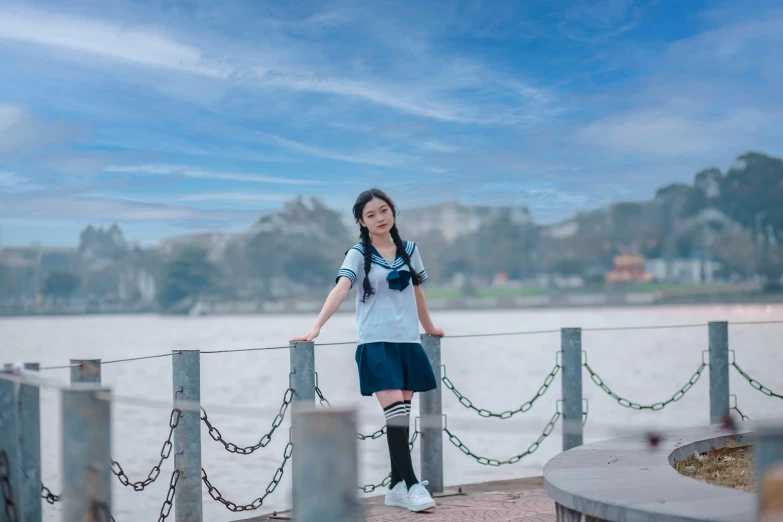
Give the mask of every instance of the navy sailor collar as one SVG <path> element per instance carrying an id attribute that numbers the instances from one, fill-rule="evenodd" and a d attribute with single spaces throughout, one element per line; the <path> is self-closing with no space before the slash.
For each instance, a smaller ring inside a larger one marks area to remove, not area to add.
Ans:
<path id="1" fill-rule="evenodd" d="M 389 264 L 388 260 L 381 256 L 375 247 L 371 245 L 371 252 L 372 254 L 371 259 L 373 263 L 390 270 L 395 270 L 402 267 L 406 264 L 401 257 L 397 253 L 392 264 Z M 407 241 L 403 241 L 405 250 L 409 257 L 413 254 L 415 247 L 415 243 Z M 359 243 L 351 249 L 355 249 L 364 255 L 364 247 L 362 243 Z"/>

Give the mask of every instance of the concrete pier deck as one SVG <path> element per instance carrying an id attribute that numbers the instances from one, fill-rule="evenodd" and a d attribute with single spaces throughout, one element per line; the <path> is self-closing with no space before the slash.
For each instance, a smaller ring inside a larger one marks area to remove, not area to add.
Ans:
<path id="1" fill-rule="evenodd" d="M 555 522 L 555 503 L 545 494 L 542 477 L 534 477 L 450 487 L 443 493 L 434 496 L 438 505 L 432 512 L 416 514 L 400 508 L 391 508 L 383 505 L 383 495 L 371 497 L 364 501 L 365 522 L 438 522 L 442 521 L 457 522 Z M 236 522 L 268 522 L 286 520 L 292 520 L 292 513 L 288 511 L 251 518 L 247 518 Z"/>

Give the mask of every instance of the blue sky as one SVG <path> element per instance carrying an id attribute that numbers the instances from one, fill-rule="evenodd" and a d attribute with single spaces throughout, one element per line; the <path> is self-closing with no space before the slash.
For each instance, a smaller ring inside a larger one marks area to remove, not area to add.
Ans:
<path id="1" fill-rule="evenodd" d="M 688 181 L 703 167 L 727 168 L 736 156 L 750 149 L 782 155 L 783 6 L 777 1 L 709 2 L 698 0 L 649 0 L 413 2 L 379 1 L 298 2 L 169 0 L 104 1 L 74 0 L 66 2 L 0 2 L 0 219 L 4 244 L 74 244 L 84 225 L 119 223 L 130 239 L 149 244 L 162 237 L 205 230 L 245 230 L 261 213 L 278 208 L 297 194 L 316 195 L 346 214 L 358 192 L 373 185 L 386 189 L 402 208 L 447 201 L 482 204 L 525 204 L 539 222 L 551 222 L 612 201 L 649 198 L 657 187 L 673 181 Z"/>

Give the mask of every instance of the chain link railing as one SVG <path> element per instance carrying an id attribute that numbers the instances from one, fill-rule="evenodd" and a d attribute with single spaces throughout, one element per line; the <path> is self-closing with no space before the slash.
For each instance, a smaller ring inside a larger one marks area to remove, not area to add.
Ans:
<path id="1" fill-rule="evenodd" d="M 42 483 L 41 488 L 41 498 L 47 501 L 51 505 L 52 505 L 61 500 L 60 496 L 55 494 L 47 487 Z"/>
<path id="2" fill-rule="evenodd" d="M 295 393 L 294 388 L 288 388 L 284 395 L 283 402 L 278 413 L 274 419 L 270 431 L 261 438 L 257 444 L 251 446 L 239 447 L 236 444 L 228 442 L 223 438 L 219 430 L 210 422 L 207 414 L 203 408 L 201 408 L 201 420 L 207 425 L 209 434 L 213 440 L 222 443 L 227 452 L 243 455 L 247 455 L 251 454 L 257 450 L 266 447 L 271 441 L 272 436 L 283 421 L 287 411 L 294 397 Z"/>
<path id="3" fill-rule="evenodd" d="M 142 491 L 156 480 L 160 474 L 160 467 L 164 460 L 168 459 L 171 453 L 173 446 L 171 441 L 173 433 L 179 422 L 182 416 L 182 411 L 176 408 L 171 411 L 169 424 L 170 430 L 168 436 L 161 449 L 159 462 L 150 470 L 147 479 L 142 481 L 130 482 L 121 465 L 116 461 L 112 460 L 111 471 L 124 486 L 131 486 L 134 490 L 138 492 Z"/>
<path id="4" fill-rule="evenodd" d="M 358 440 L 374 440 L 386 435 L 387 431 L 387 427 L 384 425 L 383 427 L 368 435 L 365 435 L 357 432 L 356 436 Z M 330 408 L 331 406 L 328 400 L 325 398 L 323 393 L 317 385 L 317 372 L 316 375 L 316 385 L 315 390 L 319 398 L 321 407 L 324 408 Z"/>
<path id="5" fill-rule="evenodd" d="M 743 377 L 747 380 L 752 387 L 764 394 L 770 397 L 774 397 L 776 398 L 783 399 L 783 395 L 775 393 L 745 372 L 736 362 L 735 357 L 733 357 L 731 364 L 740 374 Z M 733 356 L 735 356 L 734 352 L 735 351 L 731 350 Z"/>
<path id="6" fill-rule="evenodd" d="M 163 522 L 170 514 L 173 505 L 176 489 L 180 474 L 180 470 L 174 470 L 171 475 L 170 482 L 166 498 L 163 503 L 160 512 L 158 522 Z"/>
<path id="7" fill-rule="evenodd" d="M 730 411 L 736 411 L 736 412 L 740 417 L 743 422 L 746 422 L 751 420 L 750 418 L 742 413 L 738 407 L 737 400 L 737 396 L 734 394 L 730 394 L 730 398 L 734 398 L 734 402 L 733 406 L 730 406 Z"/>
<path id="8" fill-rule="evenodd" d="M 323 408 L 331 407 L 329 402 L 324 396 L 324 395 L 320 389 L 318 383 L 318 373 L 314 371 L 315 379 L 315 391 L 318 396 L 320 402 L 320 406 Z"/>
<path id="9" fill-rule="evenodd" d="M 515 410 L 508 410 L 501 413 L 496 413 L 486 409 L 476 407 L 471 400 L 458 391 L 450 379 L 446 376 L 446 366 L 442 364 L 443 372 L 442 381 L 446 388 L 452 391 L 462 405 L 467 408 L 473 410 L 480 416 L 486 418 L 493 418 L 508 419 L 518 413 L 524 413 L 530 410 L 535 402 L 546 393 L 561 368 L 561 364 L 557 363 L 549 373 L 535 395 L 529 400 Z"/>
<path id="10" fill-rule="evenodd" d="M 664 401 L 655 403 L 648 405 L 642 405 L 620 396 L 613 391 L 606 385 L 604 381 L 592 368 L 588 363 L 587 358 L 587 353 L 583 351 L 584 357 L 583 367 L 587 370 L 590 375 L 592 381 L 614 399 L 623 407 L 638 410 L 645 410 L 660 411 L 669 404 L 681 400 L 685 395 L 695 384 L 698 381 L 707 365 L 703 360 L 698 368 L 691 377 L 687 383 L 670 398 Z"/>
<path id="11" fill-rule="evenodd" d="M 385 487 L 389 485 L 391 481 L 391 473 L 389 473 L 382 481 L 376 484 L 368 484 L 357 488 L 365 493 L 371 493 L 380 488 Z M 419 435 L 421 432 L 416 428 L 409 442 L 409 451 L 412 452 Z"/>
<path id="12" fill-rule="evenodd" d="M 455 435 L 449 430 L 447 425 L 442 429 L 449 437 L 449 441 L 456 447 L 466 455 L 475 459 L 479 464 L 498 467 L 502 465 L 515 464 L 536 451 L 547 437 L 552 433 L 557 422 L 561 417 L 561 412 L 557 409 L 545 427 L 542 433 L 535 442 L 534 442 L 522 453 L 503 461 L 479 456 L 475 454 Z"/>
<path id="13" fill-rule="evenodd" d="M 5 450 L 0 450 L 0 489 L 2 493 L 4 508 L 4 520 L 7 522 L 16 522 L 19 520 L 17 514 L 17 509 L 13 501 L 13 494 L 10 482 L 10 472 L 8 466 L 8 460 Z"/>
<path id="14" fill-rule="evenodd" d="M 387 426 L 384 425 L 383 427 L 368 435 L 365 435 L 357 432 L 356 435 L 357 439 L 362 440 L 374 440 L 379 438 L 387 434 Z"/>
<path id="15" fill-rule="evenodd" d="M 264 495 L 245 505 L 239 505 L 224 498 L 222 494 L 216 487 L 212 485 L 205 470 L 202 467 L 202 480 L 207 488 L 209 494 L 214 500 L 219 502 L 225 506 L 229 511 L 236 512 L 252 511 L 261 508 L 267 496 L 274 492 L 283 477 L 285 465 L 291 457 L 293 450 L 293 444 L 290 439 L 284 450 L 284 457 L 282 462 L 266 489 Z"/>

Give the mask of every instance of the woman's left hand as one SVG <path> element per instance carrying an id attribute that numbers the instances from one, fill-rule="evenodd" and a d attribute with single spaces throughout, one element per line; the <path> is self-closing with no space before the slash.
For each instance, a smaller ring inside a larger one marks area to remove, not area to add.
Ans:
<path id="1" fill-rule="evenodd" d="M 425 333 L 430 335 L 434 335 L 440 337 L 444 337 L 445 335 L 443 329 L 433 325 L 430 329 L 425 329 Z"/>

